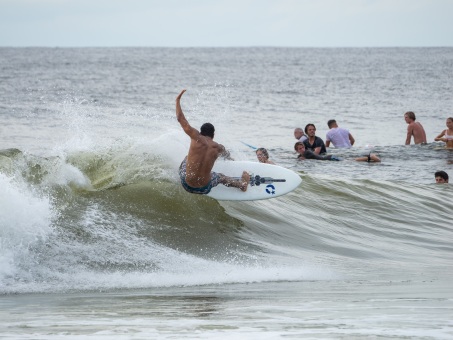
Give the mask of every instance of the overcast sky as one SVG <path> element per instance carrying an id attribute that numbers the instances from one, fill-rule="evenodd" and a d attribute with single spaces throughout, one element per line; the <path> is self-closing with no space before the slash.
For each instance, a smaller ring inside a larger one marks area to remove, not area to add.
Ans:
<path id="1" fill-rule="evenodd" d="M 166 46 L 172 47 L 227 46 L 351 47 L 412 46 L 453 46 L 453 0 L 0 0 L 0 46 Z"/>

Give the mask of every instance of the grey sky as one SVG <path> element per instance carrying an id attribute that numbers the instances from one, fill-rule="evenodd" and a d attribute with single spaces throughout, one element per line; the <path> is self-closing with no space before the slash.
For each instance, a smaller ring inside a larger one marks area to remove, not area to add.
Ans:
<path id="1" fill-rule="evenodd" d="M 292 46 L 296 47 L 401 46 L 453 46 L 453 0 L 0 0 L 0 46 L 182 46 Z"/>

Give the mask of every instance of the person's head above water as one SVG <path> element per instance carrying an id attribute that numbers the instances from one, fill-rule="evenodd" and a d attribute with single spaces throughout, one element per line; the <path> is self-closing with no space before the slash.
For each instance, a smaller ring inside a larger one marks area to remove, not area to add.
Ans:
<path id="1" fill-rule="evenodd" d="M 407 123 L 409 123 L 415 121 L 416 119 L 415 113 L 411 111 L 409 111 L 404 114 L 404 117 Z"/>
<path id="2" fill-rule="evenodd" d="M 333 128 L 338 127 L 336 120 L 332 119 L 328 121 L 327 124 L 329 128 Z"/>
<path id="3" fill-rule="evenodd" d="M 449 128 L 453 127 L 453 117 L 448 117 L 446 120 L 446 126 Z"/>
<path id="4" fill-rule="evenodd" d="M 305 144 L 304 146 L 303 142 L 296 142 L 294 146 L 295 151 L 302 154 L 305 150 Z"/>
<path id="5" fill-rule="evenodd" d="M 449 178 L 448 174 L 444 171 L 437 171 L 434 176 L 435 176 L 436 183 L 448 183 Z"/>
<path id="6" fill-rule="evenodd" d="M 296 139 L 300 139 L 304 134 L 304 132 L 302 128 L 295 128 L 294 133 L 294 135 Z"/>
<path id="7" fill-rule="evenodd" d="M 215 128 L 214 127 L 211 123 L 204 123 L 201 127 L 200 129 L 200 133 L 201 135 L 209 137 L 213 139 L 214 137 Z"/>
<path id="8" fill-rule="evenodd" d="M 316 128 L 314 124 L 310 123 L 306 125 L 304 130 L 306 134 L 310 137 L 314 137 L 315 136 Z"/>
<path id="9" fill-rule="evenodd" d="M 258 148 L 256 151 L 256 155 L 259 161 L 259 162 L 264 163 L 269 159 L 269 155 L 267 149 L 263 148 Z"/>

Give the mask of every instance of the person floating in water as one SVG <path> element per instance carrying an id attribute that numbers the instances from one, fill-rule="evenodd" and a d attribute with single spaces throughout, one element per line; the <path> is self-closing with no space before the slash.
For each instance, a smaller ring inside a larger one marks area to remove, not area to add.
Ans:
<path id="1" fill-rule="evenodd" d="M 447 117 L 446 123 L 447 129 L 444 130 L 433 140 L 438 141 L 442 141 L 446 143 L 446 148 L 453 148 L 453 118 L 449 117 L 448 119 Z"/>
<path id="2" fill-rule="evenodd" d="M 272 164 L 276 164 L 269 159 L 269 155 L 267 149 L 263 148 L 258 148 L 256 151 L 256 155 L 259 162 L 261 163 Z"/>
<path id="3" fill-rule="evenodd" d="M 407 124 L 408 124 L 406 142 L 405 140 L 405 145 L 410 145 L 412 136 L 414 137 L 414 143 L 417 144 L 426 144 L 427 142 L 425 131 L 421 123 L 415 121 L 416 119 L 414 112 L 410 111 L 409 111 L 405 113 L 404 117 Z"/>
<path id="4" fill-rule="evenodd" d="M 299 160 L 311 159 L 320 160 L 326 160 L 339 161 L 340 159 L 332 155 L 319 155 L 312 151 L 307 149 L 306 148 L 305 144 L 302 142 L 296 142 L 294 146 L 295 151 L 299 154 L 298 157 Z"/>
<path id="5" fill-rule="evenodd" d="M 298 159 L 300 160 L 313 159 L 317 160 L 321 160 L 340 161 L 341 159 L 335 156 L 331 155 L 318 155 L 311 151 L 306 149 L 304 143 L 300 142 L 296 142 L 294 146 L 295 151 L 299 154 Z M 367 156 L 357 158 L 353 159 L 356 161 L 369 162 L 379 162 L 381 161 L 379 157 L 376 155 L 371 153 Z"/>
<path id="6" fill-rule="evenodd" d="M 215 129 L 211 123 L 206 123 L 201 126 L 200 132 L 189 124 L 182 110 L 180 102 L 182 95 L 187 91 L 183 89 L 176 99 L 176 115 L 177 119 L 184 131 L 191 139 L 190 147 L 188 154 L 182 162 L 179 169 L 179 174 L 183 188 L 190 193 L 199 194 L 208 194 L 212 188 L 220 184 L 230 187 L 235 187 L 246 192 L 250 179 L 250 175 L 244 171 L 241 179 L 232 178 L 220 173 L 212 172 L 212 169 L 217 158 L 221 156 L 227 159 L 231 159 L 230 154 L 224 146 L 213 141 Z"/>

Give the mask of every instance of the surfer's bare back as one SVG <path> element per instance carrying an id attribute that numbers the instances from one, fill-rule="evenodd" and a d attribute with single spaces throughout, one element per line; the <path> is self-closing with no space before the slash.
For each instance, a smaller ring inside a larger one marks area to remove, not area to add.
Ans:
<path id="1" fill-rule="evenodd" d="M 201 126 L 200 132 L 189 124 L 182 110 L 180 102 L 182 95 L 187 91 L 183 89 L 176 99 L 176 115 L 177 119 L 184 131 L 191 139 L 190 147 L 188 154 L 183 161 L 179 169 L 179 173 L 182 185 L 187 192 L 198 194 L 208 194 L 212 188 L 216 186 L 220 183 L 226 186 L 236 187 L 243 191 L 246 191 L 250 179 L 250 175 L 244 171 L 241 179 L 232 178 L 220 173 L 213 172 L 212 169 L 217 158 L 221 156 L 231 160 L 230 154 L 224 146 L 213 141 L 215 129 L 211 123 L 206 123 Z"/>

